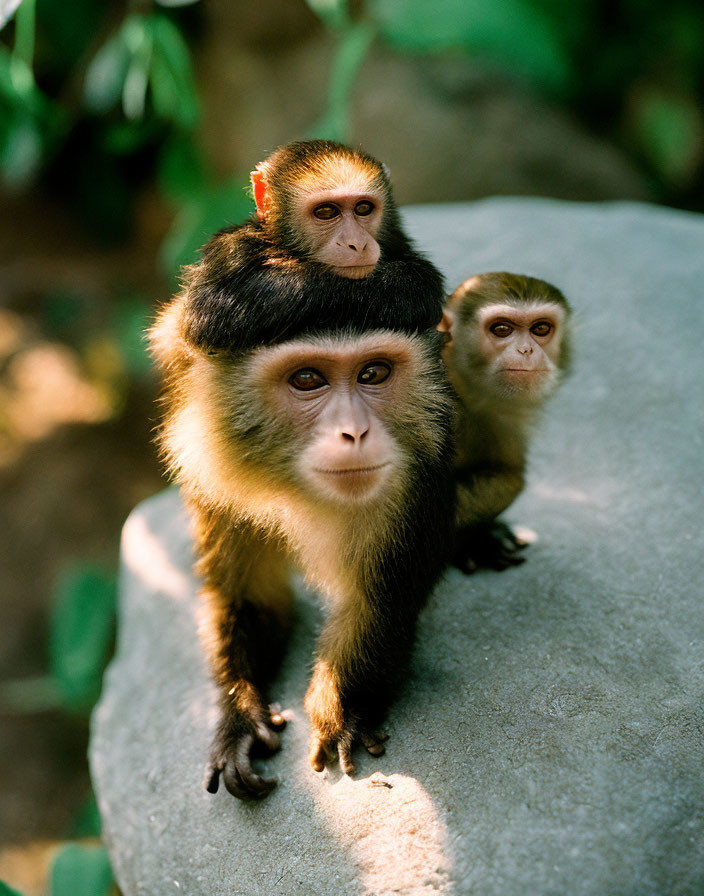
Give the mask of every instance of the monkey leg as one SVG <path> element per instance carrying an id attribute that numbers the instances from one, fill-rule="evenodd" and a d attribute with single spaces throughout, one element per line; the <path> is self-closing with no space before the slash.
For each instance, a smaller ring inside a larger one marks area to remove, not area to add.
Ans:
<path id="1" fill-rule="evenodd" d="M 242 799 L 258 798 L 267 794 L 276 784 L 276 779 L 263 777 L 253 769 L 252 758 L 276 751 L 280 745 L 279 731 L 286 724 L 277 706 L 267 706 L 261 691 L 275 673 L 282 657 L 289 626 L 288 615 L 291 599 L 287 566 L 281 554 L 267 544 L 252 538 L 244 531 L 223 551 L 226 546 L 219 541 L 218 550 L 204 553 L 198 569 L 205 574 L 206 584 L 201 594 L 204 610 L 200 631 L 210 662 L 212 674 L 218 687 L 220 716 L 212 744 L 205 779 L 206 788 L 213 793 L 218 789 L 220 776 L 230 794 Z"/>
<path id="2" fill-rule="evenodd" d="M 526 559 L 522 552 L 527 547 L 527 543 L 518 538 L 512 530 L 503 522 L 495 520 L 482 526 L 466 527 L 456 531 L 452 559 L 452 564 L 463 572 L 469 574 L 482 568 L 502 571 L 510 567 L 522 564 Z"/>
<path id="3" fill-rule="evenodd" d="M 495 518 L 508 507 L 523 489 L 524 481 L 522 470 L 494 470 L 486 472 L 469 474 L 458 472 L 456 519 L 456 526 L 451 563 L 465 573 L 471 573 L 481 568 L 486 568 L 498 571 L 523 563 L 526 558 L 520 553 L 526 546 L 506 524 Z"/>
<path id="4" fill-rule="evenodd" d="M 333 615 L 321 634 L 318 649 L 319 655 L 305 699 L 305 705 L 311 724 L 309 762 L 316 771 L 322 771 L 328 761 L 337 759 L 343 772 L 350 775 L 355 769 L 352 754 L 353 747 L 360 742 L 372 756 L 381 756 L 385 751 L 384 743 L 389 736 L 378 732 L 397 681 L 402 675 L 412 644 L 417 612 L 408 609 L 405 620 L 403 610 L 393 620 L 391 612 L 385 617 L 362 600 L 355 609 L 348 608 Z"/>

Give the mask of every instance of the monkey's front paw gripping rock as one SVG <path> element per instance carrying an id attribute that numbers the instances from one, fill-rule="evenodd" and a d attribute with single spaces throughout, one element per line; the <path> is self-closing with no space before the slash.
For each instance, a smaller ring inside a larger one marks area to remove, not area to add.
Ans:
<path id="1" fill-rule="evenodd" d="M 352 757 L 352 750 L 357 743 L 361 743 L 370 755 L 378 757 L 385 753 L 385 743 L 390 735 L 360 728 L 358 724 L 345 725 L 338 733 L 328 737 L 319 730 L 312 730 L 309 752 L 309 761 L 313 769 L 320 772 L 324 770 L 326 764 L 331 761 L 339 760 L 340 767 L 344 774 L 352 774 L 356 770 Z"/>
<path id="2" fill-rule="evenodd" d="M 469 574 L 480 569 L 490 569 L 498 571 L 522 564 L 526 558 L 521 552 L 527 547 L 527 543 L 516 536 L 506 524 L 495 521 L 490 527 L 465 530 L 457 535 L 452 564 L 465 573 Z"/>
<path id="3" fill-rule="evenodd" d="M 275 729 L 282 729 L 286 723 L 277 705 L 269 707 L 269 715 L 266 721 L 254 720 L 242 713 L 232 712 L 221 720 L 212 743 L 209 762 L 206 768 L 205 785 L 208 792 L 217 793 L 221 776 L 226 789 L 234 796 L 240 799 L 258 799 L 267 795 L 278 782 L 275 777 L 264 777 L 255 772 L 252 766 L 252 759 L 257 756 L 271 755 L 280 748 L 280 736 Z"/>

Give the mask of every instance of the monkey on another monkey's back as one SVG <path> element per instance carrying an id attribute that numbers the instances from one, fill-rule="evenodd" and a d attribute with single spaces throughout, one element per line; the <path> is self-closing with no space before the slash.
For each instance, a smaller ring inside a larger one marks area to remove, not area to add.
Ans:
<path id="1" fill-rule="evenodd" d="M 444 566 L 453 528 L 453 404 L 441 353 L 445 336 L 432 328 L 416 335 L 389 329 L 334 328 L 327 332 L 311 332 L 307 321 L 291 324 L 291 338 L 278 344 L 231 351 L 189 341 L 188 290 L 163 308 L 151 333 L 151 348 L 165 376 L 165 413 L 160 438 L 162 451 L 194 519 L 204 616 L 201 632 L 219 692 L 220 716 L 207 769 L 206 786 L 214 793 L 221 777 L 228 791 L 238 798 L 261 798 L 276 784 L 252 769 L 252 754 L 277 749 L 283 718 L 265 704 L 262 689 L 275 671 L 287 631 L 290 600 L 289 566 L 296 565 L 328 601 L 329 617 L 318 640 L 316 664 L 304 703 L 311 720 L 310 763 L 318 771 L 333 754 L 345 772 L 353 771 L 352 748 L 358 741 L 374 756 L 385 751 L 378 727 L 403 671 L 414 639 L 417 616 Z"/>
<path id="2" fill-rule="evenodd" d="M 402 229 L 386 169 L 365 153 L 331 141 L 317 140 L 286 145 L 273 153 L 251 173 L 256 213 L 246 224 L 220 230 L 203 249 L 201 262 L 189 269 L 183 325 L 188 342 L 205 349 L 245 349 L 289 339 L 302 329 L 310 331 L 389 329 L 412 334 L 434 326 L 441 320 L 444 295 L 442 275 L 414 249 Z"/>

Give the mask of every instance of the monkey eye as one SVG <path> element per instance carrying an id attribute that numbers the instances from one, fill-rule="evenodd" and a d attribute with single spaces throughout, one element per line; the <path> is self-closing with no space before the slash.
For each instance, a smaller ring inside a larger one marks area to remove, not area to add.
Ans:
<path id="1" fill-rule="evenodd" d="M 490 326 L 489 329 L 492 334 L 500 338 L 507 338 L 513 331 L 513 327 L 509 324 L 505 322 L 497 322 Z"/>
<path id="2" fill-rule="evenodd" d="M 305 368 L 295 372 L 289 377 L 288 381 L 293 388 L 300 391 L 312 391 L 328 384 L 327 380 L 316 370 L 312 368 Z"/>
<path id="3" fill-rule="evenodd" d="M 340 215 L 339 209 L 335 206 L 328 203 L 317 206 L 313 211 L 315 217 L 321 220 L 330 220 Z"/>
<path id="4" fill-rule="evenodd" d="M 367 216 L 374 211 L 374 204 L 368 201 L 363 200 L 355 204 L 354 211 L 357 216 Z"/>
<path id="5" fill-rule="evenodd" d="M 357 382 L 366 385 L 377 385 L 382 383 L 387 380 L 391 373 L 391 366 L 384 362 L 379 361 L 370 364 L 364 367 L 360 372 L 357 378 Z"/>
<path id="6" fill-rule="evenodd" d="M 531 333 L 539 337 L 544 337 L 548 335 L 553 329 L 553 324 L 547 321 L 540 321 L 531 326 Z"/>

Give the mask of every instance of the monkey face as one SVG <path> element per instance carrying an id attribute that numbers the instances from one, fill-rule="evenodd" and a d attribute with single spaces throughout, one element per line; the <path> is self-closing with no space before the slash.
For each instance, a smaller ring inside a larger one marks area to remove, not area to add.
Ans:
<path id="1" fill-rule="evenodd" d="M 554 387 L 557 377 L 564 321 L 564 310 L 558 305 L 544 302 L 524 303 L 519 307 L 510 303 L 485 306 L 478 311 L 479 351 L 486 364 L 487 371 L 491 379 L 500 390 L 513 394 L 519 393 L 527 397 L 543 398 Z"/>
<path id="2" fill-rule="evenodd" d="M 317 190 L 303 194 L 297 213 L 298 226 L 304 237 L 309 256 L 313 259 L 331 267 L 336 274 L 353 279 L 360 279 L 372 273 L 380 257 L 380 249 L 377 236 L 383 217 L 384 203 L 382 194 L 371 190 L 368 184 L 359 184 L 345 189 Z"/>
<path id="3" fill-rule="evenodd" d="M 397 406 L 408 392 L 409 375 L 413 365 L 407 338 L 386 334 L 349 339 L 300 340 L 255 353 L 251 372 L 261 385 L 262 402 L 272 410 L 292 450 L 289 455 L 290 471 L 309 494 L 326 500 L 369 501 L 388 491 L 404 464 L 403 453 L 392 431 Z"/>

